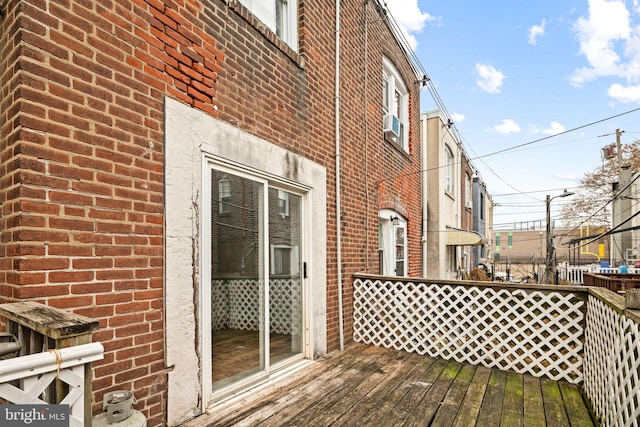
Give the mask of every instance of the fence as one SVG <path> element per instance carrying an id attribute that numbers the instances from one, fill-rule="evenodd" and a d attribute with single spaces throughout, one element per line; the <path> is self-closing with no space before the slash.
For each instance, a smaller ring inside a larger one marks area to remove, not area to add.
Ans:
<path id="1" fill-rule="evenodd" d="M 619 268 L 603 267 L 597 264 L 593 264 L 584 266 L 574 266 L 562 264 L 557 267 L 557 271 L 561 280 L 573 285 L 580 285 L 584 284 L 584 273 L 609 274 L 619 274 Z M 636 274 L 640 273 L 640 268 L 627 267 L 628 274 Z"/>
<path id="2" fill-rule="evenodd" d="M 69 406 L 69 427 L 81 427 L 90 425 L 91 410 L 86 411 L 85 404 L 86 389 L 85 384 L 87 367 L 92 362 L 103 359 L 103 346 L 99 343 L 91 343 L 4 360 L 0 360 L 0 397 L 5 403 L 20 404 L 48 404 L 52 403 L 47 397 L 50 386 L 62 383 L 66 385 L 66 393 L 53 403 Z M 89 424 L 85 422 L 85 417 L 89 417 Z"/>
<path id="3" fill-rule="evenodd" d="M 70 426 L 91 426 L 91 362 L 103 359 L 103 346 L 99 343 L 91 343 L 93 331 L 98 329 L 99 321 L 33 302 L 27 301 L 0 305 L 0 315 L 6 319 L 6 330 L 17 337 L 21 345 L 19 357 L 0 361 L 0 397 L 11 403 L 50 404 L 68 404 L 70 408 Z"/>
<path id="4" fill-rule="evenodd" d="M 354 276 L 354 340 L 360 342 L 447 359 L 575 383 L 584 383 L 586 395 L 592 404 L 595 414 L 609 425 L 637 426 L 640 415 L 640 383 L 638 378 L 640 345 L 637 314 L 625 311 L 622 297 L 605 289 L 568 286 L 510 285 L 445 281 L 436 282 L 419 279 L 391 279 L 359 274 Z"/>

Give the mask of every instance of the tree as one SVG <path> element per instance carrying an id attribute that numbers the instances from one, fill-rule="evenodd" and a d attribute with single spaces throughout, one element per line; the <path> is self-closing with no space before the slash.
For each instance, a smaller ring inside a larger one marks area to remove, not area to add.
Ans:
<path id="1" fill-rule="evenodd" d="M 577 226 L 587 222 L 593 226 L 611 226 L 611 213 L 610 202 L 613 196 L 613 183 L 618 182 L 618 155 L 608 158 L 604 158 L 602 164 L 591 172 L 587 172 L 581 180 L 575 195 L 571 199 L 571 203 L 562 204 L 561 215 L 563 223 L 569 226 Z M 628 144 L 622 144 L 622 164 L 630 166 L 632 171 L 640 171 L 640 139 Z"/>

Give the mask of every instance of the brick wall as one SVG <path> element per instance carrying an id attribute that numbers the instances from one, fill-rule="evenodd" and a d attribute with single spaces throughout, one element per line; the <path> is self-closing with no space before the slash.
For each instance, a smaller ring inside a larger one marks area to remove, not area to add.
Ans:
<path id="1" fill-rule="evenodd" d="M 151 427 L 165 423 L 166 369 L 164 362 L 163 230 L 163 96 L 172 97 L 325 166 L 328 172 L 327 241 L 327 285 L 328 350 L 338 348 L 338 323 L 336 248 L 334 102 L 334 2 L 301 2 L 299 10 L 300 52 L 291 51 L 236 1 L 208 0 L 57 1 L 27 0 L 6 2 L 6 16 L 0 19 L 0 294 L 2 301 L 31 299 L 98 319 L 101 327 L 94 338 L 105 346 L 105 360 L 94 365 L 94 412 L 101 412 L 101 396 L 112 389 L 132 389 Z M 342 218 L 345 333 L 351 339 L 352 271 L 377 272 L 377 214 L 387 196 L 402 201 L 408 221 L 410 275 L 420 274 L 420 187 L 419 170 L 418 114 L 419 94 L 412 71 L 372 6 L 357 2 L 343 2 L 341 69 Z M 382 139 L 381 86 L 382 54 L 392 59 L 410 88 L 410 154 L 403 153 Z"/>

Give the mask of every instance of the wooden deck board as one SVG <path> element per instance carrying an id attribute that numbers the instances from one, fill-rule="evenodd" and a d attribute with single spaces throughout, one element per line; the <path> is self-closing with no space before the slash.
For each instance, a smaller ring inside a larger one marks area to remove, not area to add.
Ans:
<path id="1" fill-rule="evenodd" d="M 411 426 L 430 425 L 436 414 L 441 407 L 447 393 L 456 379 L 463 365 L 462 363 L 454 361 L 449 361 L 430 389 L 419 403 L 409 413 L 404 424 L 406 426 Z"/>
<path id="2" fill-rule="evenodd" d="M 282 386 L 274 385 L 270 390 L 249 391 L 241 398 L 219 406 L 212 414 L 202 416 L 182 425 L 186 427 L 229 426 L 382 426 L 430 425 L 436 427 L 501 426 L 593 426 L 589 413 L 576 386 L 488 368 L 358 344 L 352 344 L 343 352 L 335 352 L 284 379 Z"/>
<path id="3" fill-rule="evenodd" d="M 521 426 L 523 423 L 524 412 L 523 407 L 523 380 L 522 375 L 510 372 L 507 374 L 504 397 L 503 407 L 501 421 L 500 425 L 507 426 Z"/>
<path id="4" fill-rule="evenodd" d="M 463 402 L 454 421 L 453 427 L 461 427 L 474 426 L 478 418 L 491 373 L 491 369 L 479 365 L 476 370 L 468 389 L 463 399 Z"/>
<path id="5" fill-rule="evenodd" d="M 470 386 L 476 370 L 475 366 L 467 364 L 463 364 L 454 382 L 449 389 L 445 397 L 440 406 L 440 408 L 433 420 L 432 427 L 451 427 L 455 421 L 455 417 L 458 413 L 465 396 Z"/>
<path id="6" fill-rule="evenodd" d="M 562 382 L 558 384 L 560 389 L 568 418 L 571 426 L 578 426 L 589 425 L 592 421 L 589 411 L 586 407 L 579 391 L 574 387 L 569 386 L 567 383 Z"/>
<path id="7" fill-rule="evenodd" d="M 541 379 L 540 382 L 543 396 L 543 400 L 545 411 L 545 416 L 547 424 L 559 427 L 570 427 L 569 421 L 566 413 L 558 383 L 547 379 Z"/>
<path id="8" fill-rule="evenodd" d="M 491 373 L 479 415 L 476 425 L 490 427 L 499 426 L 502 413 L 502 409 L 505 391 L 507 373 L 505 372 L 493 369 Z"/>
<path id="9" fill-rule="evenodd" d="M 373 411 L 388 394 L 394 385 L 403 382 L 403 380 L 415 367 L 414 361 L 408 353 L 399 352 L 397 357 L 392 360 L 388 365 L 383 368 L 385 372 L 385 376 L 380 379 L 377 384 L 359 399 L 346 411 L 341 413 L 332 425 L 338 427 L 343 426 L 348 427 L 367 419 L 368 415 Z"/>
<path id="10" fill-rule="evenodd" d="M 524 418 L 523 427 L 541 427 L 546 426 L 543 397 L 539 378 L 531 376 L 523 376 L 523 396 Z"/>

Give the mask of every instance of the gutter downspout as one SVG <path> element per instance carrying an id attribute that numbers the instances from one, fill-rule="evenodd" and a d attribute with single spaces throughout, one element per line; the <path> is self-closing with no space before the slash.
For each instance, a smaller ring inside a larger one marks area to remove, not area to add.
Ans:
<path id="1" fill-rule="evenodd" d="M 335 50 L 335 138 L 336 160 L 336 227 L 337 249 L 337 268 L 338 294 L 339 336 L 340 350 L 344 351 L 343 298 L 341 248 L 341 201 L 340 160 L 340 86 L 339 64 L 340 56 L 340 0 L 336 0 L 336 4 L 335 41 L 336 45 Z"/>
<path id="2" fill-rule="evenodd" d="M 428 227 L 428 202 L 427 198 L 428 190 L 428 184 L 427 147 L 428 143 L 427 139 L 428 135 L 427 130 L 427 124 L 428 118 L 426 114 L 421 114 L 421 133 L 420 137 L 421 157 L 421 170 L 423 171 L 421 175 L 422 189 L 422 229 L 423 233 L 422 238 L 422 273 L 423 277 L 427 277 L 428 260 L 427 256 L 428 244 Z"/>

